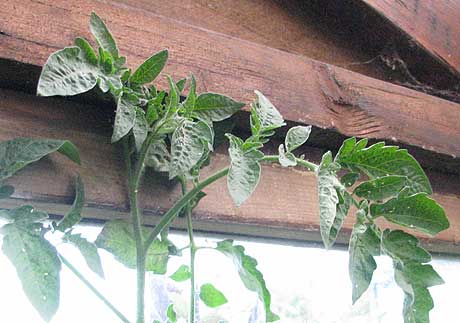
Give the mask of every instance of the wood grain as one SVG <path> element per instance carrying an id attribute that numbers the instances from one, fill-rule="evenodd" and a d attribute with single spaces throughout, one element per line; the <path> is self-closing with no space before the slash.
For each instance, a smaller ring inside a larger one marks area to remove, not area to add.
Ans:
<path id="1" fill-rule="evenodd" d="M 75 2 L 63 1 L 42 1 L 26 0 L 6 3 L 0 7 L 0 57 L 28 64 L 43 65 L 50 53 L 58 49 L 71 44 L 76 36 L 88 36 L 88 14 L 93 10 L 101 13 L 118 40 L 121 52 L 129 57 L 131 67 L 136 66 L 153 53 L 163 48 L 169 48 L 171 60 L 165 71 L 176 77 L 182 77 L 192 70 L 199 78 L 199 91 L 214 91 L 228 94 L 238 99 L 249 102 L 253 99 L 253 89 L 259 89 L 268 96 L 289 121 L 311 124 L 323 128 L 336 130 L 344 135 L 391 140 L 418 146 L 431 151 L 456 156 L 460 156 L 460 105 L 360 75 L 346 70 L 282 51 L 194 27 L 154 14 L 120 5 L 88 0 Z"/>
<path id="2" fill-rule="evenodd" d="M 143 10 L 202 28 L 288 52 L 305 56 L 354 71 L 371 77 L 388 80 L 388 75 L 377 65 L 372 61 L 366 64 L 359 64 L 371 60 L 377 55 L 370 47 L 363 48 L 360 42 L 353 41 L 353 29 L 343 25 L 339 27 L 331 20 L 325 19 L 326 13 L 318 9 L 319 5 L 299 0 L 291 1 L 269 0 L 173 0 L 165 1 L 155 0 L 116 0 L 129 7 Z"/>
<path id="3" fill-rule="evenodd" d="M 415 42 L 452 71 L 458 75 L 460 74 L 460 22 L 458 18 L 460 11 L 460 2 L 451 0 L 442 1 L 436 0 L 361 0 L 367 4 L 399 28 Z"/>
<path id="4" fill-rule="evenodd" d="M 72 202 L 74 177 L 77 171 L 81 174 L 86 187 L 86 200 L 85 217 L 102 220 L 127 217 L 127 203 L 123 165 L 116 146 L 110 145 L 111 113 L 96 106 L 78 104 L 60 99 L 39 98 L 21 93 L 0 89 L 0 141 L 20 136 L 63 139 L 71 140 L 79 147 L 83 164 L 78 167 L 57 153 L 20 171 L 18 175 L 7 181 L 16 187 L 14 199 L 2 202 L 1 207 L 8 207 L 27 202 L 59 215 L 65 214 Z M 299 240 L 318 240 L 318 209 L 316 176 L 309 172 L 282 168 L 274 165 L 264 165 L 261 182 L 251 199 L 239 208 L 234 205 L 227 191 L 225 179 L 220 180 L 207 189 L 208 196 L 204 198 L 194 214 L 199 229 L 208 231 Z M 446 210 L 451 220 L 451 228 L 432 239 L 422 236 L 434 251 L 444 247 L 444 251 L 459 252 L 460 232 L 460 178 L 435 172 L 429 172 L 435 193 L 434 197 Z M 148 172 L 141 191 L 141 204 L 147 215 L 146 224 L 153 224 L 180 196 L 179 187 L 156 174 Z M 223 150 L 214 156 L 212 163 L 204 172 L 206 176 L 228 165 L 228 157 Z M 304 152 L 309 160 L 318 161 L 321 151 L 314 148 L 307 148 Z M 351 215 L 346 222 L 340 241 L 345 241 L 354 222 Z M 174 227 L 183 227 L 183 220 L 175 221 Z"/>

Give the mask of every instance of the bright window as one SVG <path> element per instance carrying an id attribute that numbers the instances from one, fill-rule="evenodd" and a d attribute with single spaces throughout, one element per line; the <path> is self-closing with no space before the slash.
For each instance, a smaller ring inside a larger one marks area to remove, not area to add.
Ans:
<path id="1" fill-rule="evenodd" d="M 281 323 L 331 323 L 335 322 L 372 323 L 402 323 L 402 291 L 393 283 L 392 266 L 388 258 L 379 257 L 377 270 L 370 288 L 358 303 L 351 306 L 351 287 L 348 276 L 348 252 L 340 250 L 327 251 L 310 245 L 294 246 L 254 240 L 255 241 L 236 241 L 245 246 L 247 253 L 258 260 L 260 269 L 272 294 L 273 310 L 282 317 Z M 229 259 L 215 251 L 204 249 L 199 251 L 197 258 L 197 284 L 211 282 L 225 294 L 229 302 L 214 311 L 201 304 L 198 311 L 201 323 L 260 323 L 262 306 L 258 302 L 256 294 L 247 291 L 241 283 L 232 263 Z M 128 317 L 133 317 L 135 309 L 135 272 L 118 263 L 109 253 L 100 250 L 107 280 L 102 280 L 88 270 L 82 258 L 72 246 L 58 245 L 59 250 L 96 284 L 112 302 Z M 64 266 L 61 275 L 61 306 L 52 323 L 85 323 L 118 322 L 117 318 Z M 431 322 L 455 323 L 459 322 L 457 293 L 460 286 L 460 257 L 436 256 L 433 262 L 435 268 L 445 280 L 447 284 L 431 288 L 436 307 L 431 313 Z M 0 253 L 0 305 L 0 322 L 18 323 L 42 321 L 24 295 L 14 269 L 5 256 Z M 151 319 L 161 319 L 168 304 L 174 302 L 177 313 L 182 319 L 178 322 L 185 322 L 187 307 L 189 282 L 177 283 L 166 277 L 151 275 L 148 280 L 147 302 L 150 310 L 148 314 Z M 182 264 L 187 264 L 189 259 L 185 256 L 172 258 L 168 266 L 168 274 L 172 273 Z M 94 239 L 101 228 L 82 226 L 77 230 L 89 239 Z M 175 233 L 171 238 L 179 247 L 187 245 L 187 237 L 181 233 Z M 198 237 L 197 242 L 201 245 L 212 245 L 216 238 Z"/>

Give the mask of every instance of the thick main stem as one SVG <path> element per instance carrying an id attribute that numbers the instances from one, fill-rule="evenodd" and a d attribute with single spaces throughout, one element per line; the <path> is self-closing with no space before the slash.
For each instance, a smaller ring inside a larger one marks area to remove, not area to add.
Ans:
<path id="1" fill-rule="evenodd" d="M 128 190 L 131 218 L 136 248 L 136 264 L 137 300 L 136 323 L 144 323 L 145 301 L 145 262 L 146 254 L 144 251 L 144 241 L 142 234 L 141 217 L 138 205 L 138 190 L 140 178 L 142 171 L 145 155 L 146 150 L 147 152 L 147 141 L 143 146 L 135 167 L 133 170 L 133 168 L 129 148 L 128 139 L 126 136 L 123 140 L 124 159 L 126 164 L 128 181 Z"/>
<path id="2" fill-rule="evenodd" d="M 109 300 L 103 295 L 73 266 L 65 257 L 60 254 L 59 253 L 59 257 L 62 263 L 78 278 L 82 281 L 84 285 L 88 288 L 107 306 L 122 322 L 127 323 L 131 323 Z"/>
<path id="3" fill-rule="evenodd" d="M 193 228 L 192 221 L 192 210 L 191 205 L 189 202 L 185 208 L 186 217 L 187 221 L 187 228 L 189 237 L 190 257 L 190 271 L 191 275 L 190 280 L 191 285 L 190 292 L 190 302 L 189 319 L 189 323 L 195 323 L 195 316 L 196 296 L 195 287 L 196 289 L 195 282 L 195 264 L 196 246 L 194 240 Z M 184 196 L 187 192 L 187 186 L 186 179 L 182 177 L 180 180 L 181 183 L 182 193 Z"/>

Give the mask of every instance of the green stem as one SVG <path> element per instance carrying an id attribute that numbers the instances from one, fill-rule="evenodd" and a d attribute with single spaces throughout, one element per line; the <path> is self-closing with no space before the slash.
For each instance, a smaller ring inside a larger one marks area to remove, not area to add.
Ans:
<path id="1" fill-rule="evenodd" d="M 318 167 L 319 166 L 313 163 L 312 163 L 300 158 L 296 158 L 297 165 L 301 166 L 311 171 L 316 171 Z M 278 162 L 278 155 L 267 155 L 263 157 L 262 162 Z"/>
<path id="2" fill-rule="evenodd" d="M 157 237 L 164 228 L 169 225 L 176 216 L 202 189 L 228 174 L 229 168 L 224 168 L 213 175 L 209 177 L 203 181 L 198 183 L 193 189 L 189 191 L 168 210 L 162 217 L 159 223 L 155 227 L 150 234 L 146 241 L 144 247 L 147 251 L 149 247 Z"/>
<path id="3" fill-rule="evenodd" d="M 186 211 L 187 227 L 189 237 L 190 247 L 190 270 L 191 276 L 190 283 L 191 281 L 190 298 L 189 323 L 195 323 L 195 306 L 196 302 L 195 297 L 196 297 L 195 288 L 196 288 L 195 283 L 195 257 L 197 249 L 194 240 L 192 220 L 192 208 L 189 202 L 185 208 Z M 187 194 L 187 186 L 186 179 L 183 177 L 180 178 L 182 192 L 183 196 Z"/>
<path id="4" fill-rule="evenodd" d="M 126 136 L 123 140 L 123 145 L 124 157 L 127 169 L 128 185 L 128 191 L 131 214 L 131 221 L 132 219 L 134 237 L 136 245 L 136 261 L 137 283 L 137 306 L 136 323 L 144 323 L 145 295 L 145 260 L 144 243 L 142 233 L 141 220 L 141 216 L 139 211 L 137 195 L 140 178 L 142 171 L 144 160 L 148 146 L 148 142 L 144 142 L 141 152 L 145 151 L 142 155 L 140 154 L 135 168 L 133 173 L 132 163 L 129 148 L 128 139 Z"/>
<path id="5" fill-rule="evenodd" d="M 62 263 L 78 278 L 82 281 L 84 285 L 88 288 L 107 306 L 122 322 L 126 323 L 130 323 L 130 322 L 114 305 L 91 284 L 65 257 L 60 254 L 59 255 L 59 259 L 60 257 Z"/>
<path id="6" fill-rule="evenodd" d="M 189 191 L 179 200 L 164 214 L 147 239 L 144 245 L 145 252 L 156 238 L 166 226 L 168 226 L 177 215 L 183 207 L 185 207 L 202 189 L 228 174 L 229 168 L 224 168 L 218 172 L 203 181 L 198 183 L 193 189 Z M 318 167 L 316 164 L 309 162 L 299 158 L 296 159 L 299 165 L 312 171 L 316 171 Z M 260 161 L 265 162 L 278 162 L 278 155 L 267 155 Z"/>

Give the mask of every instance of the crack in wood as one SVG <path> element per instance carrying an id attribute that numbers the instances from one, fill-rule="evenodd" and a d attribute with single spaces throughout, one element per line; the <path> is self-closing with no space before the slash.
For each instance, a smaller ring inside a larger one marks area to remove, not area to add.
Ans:
<path id="1" fill-rule="evenodd" d="M 326 101 L 325 107 L 331 118 L 330 120 L 331 126 L 340 132 L 348 135 L 364 137 L 379 138 L 384 130 L 383 122 L 378 118 L 370 114 L 365 107 L 366 103 L 361 97 L 360 93 L 338 79 L 334 71 L 328 65 L 319 65 L 316 69 L 320 90 Z"/>

